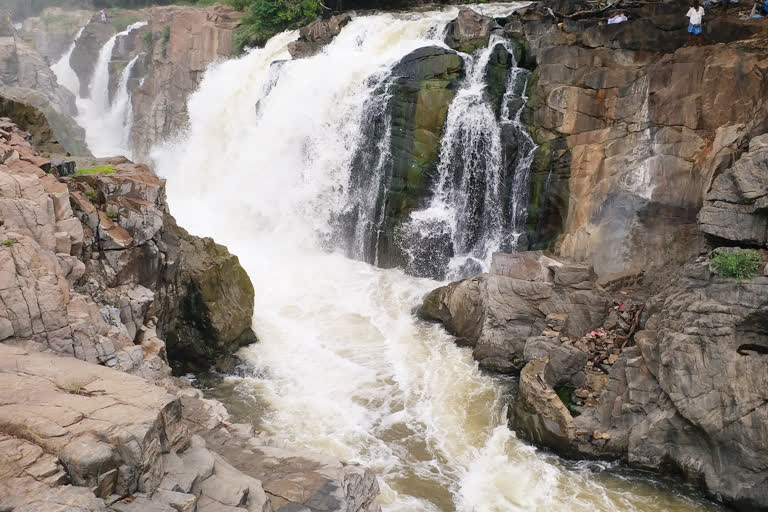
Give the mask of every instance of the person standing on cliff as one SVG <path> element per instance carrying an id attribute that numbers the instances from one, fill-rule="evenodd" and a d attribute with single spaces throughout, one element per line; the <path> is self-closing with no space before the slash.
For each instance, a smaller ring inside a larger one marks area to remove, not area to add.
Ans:
<path id="1" fill-rule="evenodd" d="M 106 9 L 101 9 L 100 14 L 101 20 L 103 23 L 107 23 L 107 16 Z"/>
<path id="2" fill-rule="evenodd" d="M 688 33 L 689 33 L 688 41 L 685 46 L 691 46 L 695 40 L 696 46 L 701 46 L 703 43 L 702 28 L 702 22 L 705 11 L 703 7 L 701 7 L 698 0 L 693 0 L 693 6 L 688 11 L 686 15 L 689 19 Z"/>

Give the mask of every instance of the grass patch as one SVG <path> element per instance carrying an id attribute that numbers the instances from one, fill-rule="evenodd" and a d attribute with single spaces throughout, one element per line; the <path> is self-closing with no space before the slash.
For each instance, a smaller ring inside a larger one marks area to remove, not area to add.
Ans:
<path id="1" fill-rule="evenodd" d="M 165 26 L 162 32 L 160 40 L 161 42 L 162 57 L 166 59 L 167 53 L 167 48 L 170 38 L 170 26 Z"/>
<path id="2" fill-rule="evenodd" d="M 737 250 L 732 252 L 728 252 L 721 250 L 715 250 L 711 260 L 712 265 L 717 273 L 722 276 L 734 278 L 738 281 L 745 280 L 750 280 L 754 278 L 756 272 L 762 261 L 760 256 L 755 250 Z"/>
<path id="3" fill-rule="evenodd" d="M 573 405 L 572 394 L 575 388 L 568 386 L 561 386 L 555 390 L 558 396 L 564 405 L 570 410 Z"/>
<path id="4" fill-rule="evenodd" d="M 5 247 L 11 247 L 19 242 L 18 241 L 18 240 L 11 238 L 12 239 L 7 239 L 2 242 L 2 245 Z"/>
<path id="5" fill-rule="evenodd" d="M 74 172 L 76 176 L 84 175 L 103 174 L 113 174 L 117 171 L 113 166 L 109 165 L 101 165 L 90 168 L 78 169 Z"/>
<path id="6" fill-rule="evenodd" d="M 62 391 L 70 394 L 77 395 L 81 395 L 85 394 L 84 388 L 86 384 L 80 382 L 72 382 L 61 385 L 57 384 L 57 388 Z"/>

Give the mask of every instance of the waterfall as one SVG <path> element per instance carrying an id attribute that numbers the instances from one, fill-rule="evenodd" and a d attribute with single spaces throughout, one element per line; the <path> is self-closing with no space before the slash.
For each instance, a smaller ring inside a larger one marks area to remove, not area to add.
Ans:
<path id="1" fill-rule="evenodd" d="M 85 27 L 83 25 L 79 30 L 69 48 L 57 62 L 50 67 L 56 76 L 59 83 L 70 91 L 77 97 L 79 94 L 80 82 L 78 77 L 70 65 L 70 58 Z"/>
<path id="2" fill-rule="evenodd" d="M 111 38 L 101 48 L 90 84 L 89 85 L 89 98 L 77 98 L 78 113 L 77 122 L 85 128 L 88 147 L 95 156 L 102 157 L 124 155 L 130 158 L 130 126 L 132 122 L 132 112 L 128 82 L 136 60 L 136 56 L 122 71 L 118 90 L 112 103 L 109 97 L 109 66 L 116 40 L 148 24 L 144 20 L 133 24 Z"/>
<path id="3" fill-rule="evenodd" d="M 385 118 L 386 77 L 401 58 L 419 47 L 442 44 L 439 35 L 458 10 L 452 7 L 440 11 L 356 16 L 324 50 L 311 58 L 290 61 L 286 46 L 299 35 L 289 31 L 273 37 L 265 47 L 211 66 L 188 103 L 188 130 L 151 151 L 156 171 L 167 180 L 168 202 L 179 223 L 198 235 L 213 236 L 237 255 L 256 287 L 253 325 L 261 341 L 239 352 L 247 367 L 241 376 L 224 379 L 229 399 L 249 404 L 248 418 L 277 444 L 316 450 L 369 466 L 379 477 L 382 506 L 386 512 L 639 511 L 655 510 L 684 511 L 703 510 L 704 506 L 635 477 L 618 476 L 607 464 L 569 464 L 520 442 L 505 424 L 503 384 L 478 370 L 469 350 L 458 347 L 444 329 L 415 320 L 410 310 L 439 282 L 407 275 L 400 269 L 381 269 L 336 252 L 334 221 L 351 212 L 347 200 L 359 204 L 361 230 L 378 222 L 377 199 L 353 196 L 350 185 L 355 179 L 377 180 L 376 170 L 388 151 L 381 144 L 389 135 L 370 124 L 372 117 Z M 361 148 L 371 148 L 364 162 L 372 172 L 361 176 L 353 173 Z M 519 122 L 511 95 L 506 123 Z"/>
<path id="4" fill-rule="evenodd" d="M 500 114 L 496 113 L 487 96 L 487 69 L 493 52 L 506 51 L 513 57 L 515 50 L 512 43 L 493 34 L 487 47 L 465 58 L 468 70 L 467 76 L 450 106 L 440 152 L 437 181 L 434 187 L 432 200 L 427 208 L 412 213 L 399 229 L 398 242 L 408 257 L 407 267 L 412 273 L 457 279 L 488 270 L 493 252 L 516 250 L 525 226 L 530 169 L 536 147 L 519 118 L 527 100 L 524 95 L 528 72 L 514 63 L 507 79 Z M 505 158 L 505 148 L 512 145 L 516 156 L 508 163 Z"/>

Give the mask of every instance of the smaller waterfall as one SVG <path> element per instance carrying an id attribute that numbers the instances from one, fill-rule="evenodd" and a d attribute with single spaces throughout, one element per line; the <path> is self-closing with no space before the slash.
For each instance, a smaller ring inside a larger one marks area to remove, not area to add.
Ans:
<path id="1" fill-rule="evenodd" d="M 107 41 L 100 51 L 96 66 L 89 87 L 90 98 L 79 98 L 77 103 L 79 112 L 77 122 L 86 129 L 86 141 L 94 156 L 105 156 L 124 155 L 130 158 L 131 154 L 129 140 L 132 121 L 132 112 L 128 82 L 137 58 L 135 56 L 122 72 L 118 89 L 112 104 L 109 97 L 109 65 L 115 45 L 118 39 L 148 24 L 144 20 L 133 24 Z"/>
<path id="2" fill-rule="evenodd" d="M 525 90 L 529 72 L 513 62 L 506 81 L 506 87 L 498 114 L 487 96 L 488 81 L 487 70 L 494 52 L 505 51 L 514 56 L 512 43 L 498 36 L 492 36 L 488 46 L 473 55 L 465 57 L 468 73 L 449 109 L 439 157 L 438 174 L 431 201 L 427 208 L 412 213 L 407 221 L 400 226 L 397 235 L 398 243 L 408 257 L 407 269 L 413 274 L 456 279 L 486 270 L 493 252 L 515 250 L 525 230 L 530 169 L 536 147 L 520 119 L 526 101 Z"/>
<path id="3" fill-rule="evenodd" d="M 84 25 L 77 33 L 73 41 L 65 53 L 56 63 L 51 66 L 51 69 L 57 77 L 57 81 L 71 92 L 77 97 L 79 93 L 80 83 L 79 78 L 70 65 L 70 58 L 85 27 Z"/>

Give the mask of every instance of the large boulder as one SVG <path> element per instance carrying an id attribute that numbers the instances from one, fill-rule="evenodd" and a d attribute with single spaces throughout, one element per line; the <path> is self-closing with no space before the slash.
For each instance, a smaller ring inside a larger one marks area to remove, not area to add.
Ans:
<path id="1" fill-rule="evenodd" d="M 340 33 L 342 28 L 353 19 L 349 14 L 339 14 L 326 20 L 319 19 L 300 29 L 298 39 L 287 46 L 291 56 L 295 59 L 309 57 L 318 53 Z"/>
<path id="2" fill-rule="evenodd" d="M 751 139 L 748 151 L 734 165 L 716 178 L 707 194 L 705 204 L 698 215 L 699 226 L 702 231 L 712 236 L 745 245 L 767 247 L 768 243 L 768 134 Z"/>
<path id="3" fill-rule="evenodd" d="M 496 30 L 500 31 L 502 29 L 494 19 L 480 14 L 470 8 L 462 7 L 459 11 L 457 19 L 449 23 L 446 29 L 445 41 L 448 46 L 463 53 L 471 53 L 478 49 L 487 47 L 492 32 Z"/>
<path id="4" fill-rule="evenodd" d="M 504 372 L 517 371 L 524 365 L 526 341 L 531 337 L 539 335 L 547 327 L 547 315 L 554 313 L 567 314 L 567 320 L 561 329 L 565 336 L 582 336 L 595 326 L 600 325 L 607 313 L 607 300 L 595 290 L 592 272 L 587 266 L 566 265 L 536 251 L 512 254 L 495 253 L 490 273 L 470 280 L 451 284 L 437 289 L 428 295 L 418 313 L 424 319 L 441 322 L 465 344 L 474 347 L 473 355 L 482 368 Z"/>

